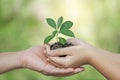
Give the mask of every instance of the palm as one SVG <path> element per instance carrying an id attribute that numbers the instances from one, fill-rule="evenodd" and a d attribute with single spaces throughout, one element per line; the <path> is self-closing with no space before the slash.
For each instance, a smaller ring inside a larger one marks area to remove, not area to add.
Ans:
<path id="1" fill-rule="evenodd" d="M 76 71 L 72 71 L 74 70 L 70 68 L 68 69 L 64 69 L 56 68 L 56 67 L 52 65 L 48 62 L 47 63 L 47 59 L 46 61 L 47 57 L 44 52 L 44 47 L 42 46 L 35 46 L 37 47 L 33 47 L 24 51 L 24 53 L 22 57 L 22 61 L 23 67 L 26 67 L 30 69 L 35 70 L 39 72 L 41 72 L 46 75 L 59 76 L 66 76 L 74 74 L 80 72 L 80 69 L 78 72 L 76 68 Z"/>

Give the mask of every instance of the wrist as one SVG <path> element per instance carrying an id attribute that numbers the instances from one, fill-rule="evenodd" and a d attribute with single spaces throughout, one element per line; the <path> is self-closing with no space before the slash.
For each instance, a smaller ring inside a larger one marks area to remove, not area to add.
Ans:
<path id="1" fill-rule="evenodd" d="M 90 49 L 87 49 L 85 52 L 85 64 L 91 65 L 92 60 L 94 57 L 94 53 L 95 55 L 94 50 Z"/>
<path id="2" fill-rule="evenodd" d="M 11 54 L 11 58 L 12 62 L 11 65 L 13 65 L 13 69 L 16 69 L 23 68 L 23 60 L 22 60 L 24 53 L 24 51 L 19 51 L 15 52 L 12 52 Z"/>
<path id="3" fill-rule="evenodd" d="M 1 64 L 0 69 L 0 73 L 2 73 L 12 70 L 16 69 L 21 68 L 20 55 L 22 54 L 18 52 L 7 52 L 5 53 L 1 53 L 0 56 L 0 66 Z"/>
<path id="4" fill-rule="evenodd" d="M 98 56 L 98 55 L 100 52 L 97 48 L 91 47 L 87 48 L 89 47 L 85 48 L 84 52 L 85 50 L 84 54 L 85 58 L 84 57 L 85 61 L 84 59 L 85 63 L 85 64 L 92 65 L 94 64 L 94 62 Z"/>
<path id="5" fill-rule="evenodd" d="M 27 53 L 26 50 L 24 51 L 17 52 L 19 57 L 18 60 L 19 58 L 18 62 L 19 60 L 19 64 L 18 64 L 20 68 L 26 68 L 27 67 L 26 64 L 27 60 L 25 59 L 27 58 L 26 53 Z"/>
<path id="6" fill-rule="evenodd" d="M 94 54 L 93 53 L 94 49 L 93 51 L 92 48 L 84 47 L 79 46 L 77 50 L 75 51 L 77 51 L 79 55 L 78 54 L 79 64 L 82 65 L 91 64 L 91 60 L 92 60 Z"/>
<path id="7" fill-rule="evenodd" d="M 10 58 L 14 60 L 12 60 L 13 62 L 14 69 L 15 68 L 22 68 L 22 64 L 21 60 L 22 52 L 14 52 L 12 55 L 13 58 Z"/>
<path id="8" fill-rule="evenodd" d="M 100 63 L 99 62 L 99 61 L 103 61 L 105 58 L 104 54 L 109 53 L 104 50 L 97 48 L 93 48 L 95 49 L 92 49 L 90 54 L 89 55 L 89 63 L 91 66 L 96 67 L 96 64 Z"/>

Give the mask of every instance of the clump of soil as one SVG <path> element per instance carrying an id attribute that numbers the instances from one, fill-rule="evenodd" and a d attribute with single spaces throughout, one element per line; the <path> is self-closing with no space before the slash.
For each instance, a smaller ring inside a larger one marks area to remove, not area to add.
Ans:
<path id="1" fill-rule="evenodd" d="M 75 46 L 71 43 L 68 43 L 64 44 L 64 45 L 59 42 L 57 42 L 55 43 L 51 45 L 50 44 L 50 49 L 53 50 L 60 48 L 70 47 L 71 46 Z"/>
<path id="2" fill-rule="evenodd" d="M 64 45 L 59 42 L 57 42 L 55 43 L 51 45 L 50 44 L 50 49 L 53 50 L 57 49 L 62 48 L 73 46 L 75 46 L 71 43 L 68 43 L 64 44 Z M 62 56 L 58 56 L 61 57 L 66 57 L 66 55 L 60 55 Z"/>

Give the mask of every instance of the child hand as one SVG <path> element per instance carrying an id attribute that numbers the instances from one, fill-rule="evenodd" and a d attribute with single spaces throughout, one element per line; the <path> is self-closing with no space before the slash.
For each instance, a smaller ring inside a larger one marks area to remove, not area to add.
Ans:
<path id="1" fill-rule="evenodd" d="M 49 61 L 53 64 L 60 67 L 77 67 L 82 65 L 87 64 L 89 63 L 90 55 L 89 53 L 93 52 L 92 51 L 92 49 L 93 47 L 84 42 L 77 39 L 69 39 L 68 42 L 73 43 L 71 44 L 76 45 L 74 46 L 65 48 L 53 50 L 51 51 L 49 46 L 45 46 L 47 47 L 47 53 L 49 56 Z M 65 55 L 65 57 L 59 57 L 62 56 Z"/>

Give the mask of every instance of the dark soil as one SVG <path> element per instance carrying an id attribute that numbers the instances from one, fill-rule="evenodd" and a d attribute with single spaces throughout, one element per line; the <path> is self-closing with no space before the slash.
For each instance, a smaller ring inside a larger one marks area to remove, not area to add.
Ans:
<path id="1" fill-rule="evenodd" d="M 59 42 L 57 42 L 51 45 L 50 46 L 51 50 L 54 50 L 59 48 L 63 48 L 67 47 L 74 46 L 72 43 L 68 43 L 64 44 L 64 45 Z"/>
<path id="2" fill-rule="evenodd" d="M 51 50 L 60 49 L 58 48 L 63 48 L 67 47 L 74 46 L 72 43 L 68 43 L 64 44 L 64 45 L 59 42 L 57 42 L 51 45 L 50 46 Z M 66 57 L 66 55 L 60 55 L 62 56 L 58 56 L 61 57 Z"/>

